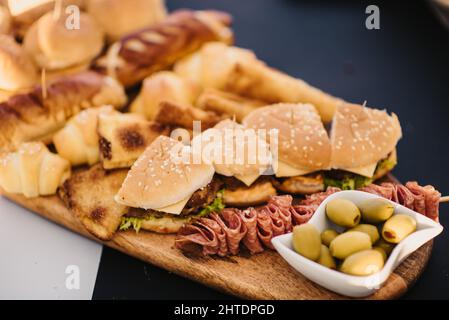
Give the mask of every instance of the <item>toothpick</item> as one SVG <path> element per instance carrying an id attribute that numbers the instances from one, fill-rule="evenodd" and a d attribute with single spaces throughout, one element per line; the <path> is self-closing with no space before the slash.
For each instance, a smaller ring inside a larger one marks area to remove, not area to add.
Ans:
<path id="1" fill-rule="evenodd" d="M 366 107 L 367 103 L 367 100 L 365 100 L 362 105 L 364 107 Z"/>
<path id="2" fill-rule="evenodd" d="M 41 82 L 42 96 L 44 100 L 47 98 L 47 93 L 46 76 L 46 70 L 44 67 L 41 72 Z"/>
<path id="3" fill-rule="evenodd" d="M 58 20 L 60 19 L 62 11 L 62 0 L 55 0 L 55 3 L 53 13 L 53 19 L 57 21 Z"/>
<path id="4" fill-rule="evenodd" d="M 290 114 L 290 118 L 292 119 L 290 119 L 291 125 L 294 125 L 294 110 L 291 110 Z"/>
<path id="5" fill-rule="evenodd" d="M 442 203 L 449 202 L 449 196 L 444 196 L 440 198 L 439 203 Z"/>
<path id="6" fill-rule="evenodd" d="M 160 144 L 161 157 L 164 158 L 165 156 L 165 154 L 164 149 L 162 144 Z"/>
<path id="7" fill-rule="evenodd" d="M 233 116 L 232 120 L 234 121 L 232 122 L 236 122 L 236 115 L 234 112 Z"/>

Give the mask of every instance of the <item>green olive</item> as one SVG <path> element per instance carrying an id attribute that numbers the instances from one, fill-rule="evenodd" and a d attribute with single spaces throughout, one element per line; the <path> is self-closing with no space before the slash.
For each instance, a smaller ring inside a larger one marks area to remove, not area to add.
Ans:
<path id="1" fill-rule="evenodd" d="M 355 227 L 350 229 L 349 231 L 358 231 L 363 232 L 369 235 L 371 239 L 372 244 L 373 244 L 378 241 L 380 237 L 379 232 L 376 226 L 368 224 L 359 224 L 359 225 Z"/>
<path id="2" fill-rule="evenodd" d="M 335 199 L 328 202 L 326 206 L 326 213 L 328 218 L 333 222 L 338 225 L 346 228 L 350 228 L 356 226 L 360 222 L 361 216 L 360 212 L 356 205 L 352 202 L 348 200 L 344 199 Z"/>
<path id="3" fill-rule="evenodd" d="M 316 261 L 320 264 L 331 269 L 336 269 L 336 264 L 335 260 L 330 253 L 328 247 L 322 244 L 321 247 L 321 251 L 319 259 Z"/>
<path id="4" fill-rule="evenodd" d="M 336 258 L 340 259 L 344 259 L 350 255 L 356 252 L 368 249 L 371 249 L 372 245 L 371 243 L 371 239 L 366 233 L 358 231 L 348 231 L 338 236 L 331 242 L 330 247 L 330 251 L 332 255 Z"/>
<path id="5" fill-rule="evenodd" d="M 394 205 L 386 200 L 379 198 L 374 199 L 369 199 L 362 202 L 359 206 L 362 215 L 362 219 L 366 222 L 376 224 L 374 223 L 379 223 L 385 221 L 390 218 L 393 214 L 394 210 Z"/>
<path id="6" fill-rule="evenodd" d="M 315 261 L 320 257 L 321 249 L 321 241 L 320 234 L 316 228 L 311 224 L 302 224 L 294 227 L 293 232 L 293 247 L 296 252 L 309 259 Z"/>
<path id="7" fill-rule="evenodd" d="M 385 251 L 382 247 L 378 246 L 374 246 L 376 247 L 373 247 L 373 250 L 377 251 L 382 254 L 383 259 L 384 263 L 387 259 L 387 255 Z"/>
<path id="8" fill-rule="evenodd" d="M 380 271 L 383 267 L 384 263 L 383 257 L 381 253 L 375 250 L 364 250 L 353 254 L 346 258 L 341 266 L 340 270 L 347 274 L 358 276 L 367 276 L 375 273 Z"/>
<path id="9" fill-rule="evenodd" d="M 417 224 L 415 219 L 410 216 L 402 214 L 397 214 L 392 217 L 386 221 L 382 229 L 382 235 L 384 239 L 388 242 L 397 244 L 405 238 L 416 230 Z"/>
<path id="10" fill-rule="evenodd" d="M 333 239 L 335 239 L 339 234 L 339 233 L 332 229 L 325 229 L 321 234 L 321 240 L 324 245 L 329 246 Z"/>
<path id="11" fill-rule="evenodd" d="M 377 243 L 376 242 L 376 247 L 382 248 L 388 257 L 390 255 L 393 250 L 395 246 L 395 245 L 386 241 L 382 238 L 381 237 Z"/>

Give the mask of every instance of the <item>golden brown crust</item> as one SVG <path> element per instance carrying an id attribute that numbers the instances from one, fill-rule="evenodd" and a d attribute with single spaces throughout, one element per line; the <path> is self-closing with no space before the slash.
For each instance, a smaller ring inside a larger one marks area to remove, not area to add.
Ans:
<path id="1" fill-rule="evenodd" d="M 67 180 L 59 190 L 59 195 L 65 203 L 68 209 L 72 211 L 90 233 L 103 240 L 107 240 L 111 239 L 121 222 L 121 218 L 128 210 L 128 208 L 115 202 L 114 198 L 127 174 L 127 170 L 123 170 L 105 171 L 99 163 L 89 169 L 81 169 L 73 174 L 71 178 Z"/>
<path id="2" fill-rule="evenodd" d="M 94 72 L 86 72 L 61 78 L 54 82 L 47 85 L 45 98 L 41 85 L 36 87 L 28 93 L 16 95 L 0 104 L 0 150 L 14 148 L 22 142 L 33 140 L 38 140 L 60 129 L 68 119 L 83 109 L 108 104 L 119 108 L 127 101 L 122 87 L 110 78 Z"/>
<path id="3" fill-rule="evenodd" d="M 173 127 L 180 127 L 192 130 L 194 121 L 201 121 L 201 129 L 204 130 L 210 128 L 214 126 L 219 122 L 225 118 L 220 116 L 213 112 L 204 110 L 190 106 L 186 105 L 177 104 L 169 102 L 163 102 L 159 104 L 159 109 L 154 120 L 162 124 L 169 125 Z"/>
<path id="4" fill-rule="evenodd" d="M 324 191 L 324 178 L 322 174 L 312 174 L 314 175 L 299 176 L 282 179 L 274 179 L 274 185 L 276 189 L 282 192 L 290 194 L 311 194 L 319 192 Z"/>
<path id="5" fill-rule="evenodd" d="M 310 85 L 302 80 L 290 76 L 284 73 L 269 67 L 259 60 L 258 63 L 249 63 L 246 61 L 242 61 L 237 64 L 229 75 L 225 88 L 226 90 L 249 97 L 273 103 L 283 102 L 288 103 L 309 103 L 314 105 L 317 109 L 323 121 L 327 123 L 331 121 L 334 113 L 337 106 L 344 102 L 340 99 L 332 96 Z"/>
<path id="6" fill-rule="evenodd" d="M 230 16 L 222 12 L 181 10 L 172 14 L 161 23 L 151 27 L 126 36 L 112 46 L 106 55 L 97 61 L 95 68 L 100 71 L 115 77 L 126 86 L 133 86 L 155 72 L 167 68 L 179 59 L 197 50 L 206 42 L 215 41 L 232 42 L 232 32 L 227 28 L 231 20 Z"/>
<path id="7" fill-rule="evenodd" d="M 243 118 L 256 109 L 268 104 L 262 101 L 247 98 L 227 92 L 222 91 L 211 88 L 206 88 L 198 98 L 196 104 L 199 108 L 221 114 L 227 115 L 231 117 L 235 117 L 236 121 L 241 122 Z"/>
<path id="8" fill-rule="evenodd" d="M 153 120 L 159 108 L 160 103 L 164 101 L 185 105 L 192 105 L 196 99 L 199 93 L 199 88 L 189 80 L 183 78 L 171 71 L 161 71 L 151 75 L 144 80 L 142 86 L 140 93 L 130 106 L 130 112 L 143 115 L 148 120 Z"/>
<path id="9" fill-rule="evenodd" d="M 256 182 L 250 187 L 242 185 L 238 187 L 234 188 L 225 188 L 223 198 L 226 205 L 229 206 L 246 207 L 250 206 L 259 205 L 267 202 L 272 196 L 276 196 L 277 194 L 276 190 L 273 186 L 272 181 L 265 179 L 259 179 L 261 180 Z"/>
<path id="10" fill-rule="evenodd" d="M 141 226 L 142 230 L 150 231 L 163 234 L 168 234 L 177 233 L 178 231 L 184 224 L 189 222 L 189 217 L 178 217 L 168 214 L 163 217 L 156 219 L 143 220 Z"/>
<path id="11" fill-rule="evenodd" d="M 137 115 L 127 114 L 107 114 L 99 116 L 98 127 L 98 132 L 100 139 L 100 159 L 105 169 L 126 168 L 132 166 L 135 161 L 155 139 L 161 135 L 168 135 L 169 131 L 168 127 L 156 122 L 147 121 Z"/>

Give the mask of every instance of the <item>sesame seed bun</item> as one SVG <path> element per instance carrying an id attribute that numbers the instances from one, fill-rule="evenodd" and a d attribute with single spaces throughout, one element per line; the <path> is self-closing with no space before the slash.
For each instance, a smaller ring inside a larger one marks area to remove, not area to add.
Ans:
<path id="1" fill-rule="evenodd" d="M 179 155 L 179 152 L 173 150 L 181 150 L 181 148 L 186 148 L 182 143 L 168 137 L 161 136 L 153 142 L 137 160 L 129 172 L 118 193 L 115 198 L 118 203 L 126 205 L 130 207 L 157 210 L 177 203 L 191 196 L 194 192 L 210 183 L 214 174 L 214 169 L 212 165 L 186 163 L 182 161 L 177 161 L 173 155 Z"/>
<path id="2" fill-rule="evenodd" d="M 252 176 L 254 180 L 271 166 L 271 156 L 268 145 L 265 140 L 260 139 L 257 135 L 255 130 L 250 130 L 232 120 L 227 119 L 220 122 L 213 128 L 207 130 L 201 135 L 194 138 L 192 144 L 194 147 L 196 139 L 202 139 L 202 150 L 209 148 L 210 144 L 217 143 L 215 151 L 221 150 L 221 157 L 217 159 L 207 159 L 214 165 L 215 171 L 219 174 L 226 176 L 235 176 L 239 177 Z M 218 143 L 213 137 L 207 134 L 211 132 L 215 133 L 221 138 Z M 253 180 L 247 183 L 252 184 Z M 254 150 L 251 148 L 257 148 Z"/>
<path id="3" fill-rule="evenodd" d="M 331 155 L 331 148 L 329 138 L 319 115 L 315 107 L 309 104 L 275 104 L 255 110 L 245 117 L 243 121 L 244 125 L 250 128 L 261 129 L 279 129 L 278 160 L 300 170 L 309 170 L 316 171 L 329 168 Z"/>
<path id="4" fill-rule="evenodd" d="M 24 40 L 24 46 L 26 50 L 33 58 L 39 67 L 48 69 L 49 70 L 62 69 L 88 62 L 98 55 L 102 51 L 104 37 L 101 29 L 94 19 L 85 13 L 80 13 L 79 29 L 71 29 L 66 27 L 66 16 L 61 14 L 58 19 L 53 12 L 48 12 L 33 24 L 28 31 Z"/>
<path id="5" fill-rule="evenodd" d="M 347 104 L 337 107 L 333 120 L 331 132 L 332 156 L 331 164 L 334 169 L 359 167 L 371 165 L 388 156 L 395 148 L 398 141 L 402 135 L 401 127 L 398 118 L 394 113 L 390 116 L 386 111 L 382 110 L 373 109 L 354 104 Z"/>
<path id="6" fill-rule="evenodd" d="M 178 233 L 178 231 L 184 224 L 189 222 L 189 217 L 179 217 L 169 214 L 167 214 L 162 217 L 154 219 L 146 219 L 142 220 L 141 229 L 148 231 L 164 234 Z"/>
<path id="7" fill-rule="evenodd" d="M 16 91 L 30 88 L 37 83 L 38 76 L 37 71 L 31 60 L 20 45 L 11 37 L 6 35 L 0 35 L 0 89 L 7 91 Z"/>

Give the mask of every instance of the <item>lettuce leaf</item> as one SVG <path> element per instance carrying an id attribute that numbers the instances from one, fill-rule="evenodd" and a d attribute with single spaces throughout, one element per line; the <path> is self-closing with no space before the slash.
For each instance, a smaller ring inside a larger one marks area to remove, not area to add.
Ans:
<path id="1" fill-rule="evenodd" d="M 137 233 L 139 232 L 141 228 L 142 222 L 144 219 L 145 218 L 131 217 L 123 217 L 122 216 L 121 221 L 119 228 L 120 231 L 125 231 L 132 227 L 136 232 Z"/>
<path id="2" fill-rule="evenodd" d="M 343 179 L 336 179 L 328 177 L 324 177 L 324 182 L 325 188 L 329 187 L 329 186 L 333 187 L 337 187 L 343 190 L 355 190 L 363 187 L 368 185 L 372 183 L 372 179 L 359 175 L 352 174 L 344 176 Z"/>
<path id="3" fill-rule="evenodd" d="M 212 203 L 204 208 L 197 214 L 193 217 L 204 217 L 214 212 L 218 213 L 222 211 L 225 207 L 225 205 L 223 201 L 223 198 L 224 190 L 220 190 L 217 194 L 216 197 Z"/>
<path id="4" fill-rule="evenodd" d="M 379 170 L 386 171 L 390 171 L 397 165 L 397 161 L 391 160 L 389 157 L 378 162 L 376 169 L 376 172 L 381 171 Z"/>
<path id="5" fill-rule="evenodd" d="M 195 218 L 205 217 L 214 212 L 220 213 L 225 207 L 223 199 L 224 190 L 220 190 L 217 194 L 215 198 L 212 203 L 205 207 L 198 213 L 190 217 L 189 221 Z M 145 220 L 159 219 L 160 217 L 153 215 L 148 215 L 144 217 L 122 217 L 121 222 L 119 228 L 120 231 L 125 231 L 131 228 L 135 230 L 137 234 L 141 230 L 142 222 Z"/>

